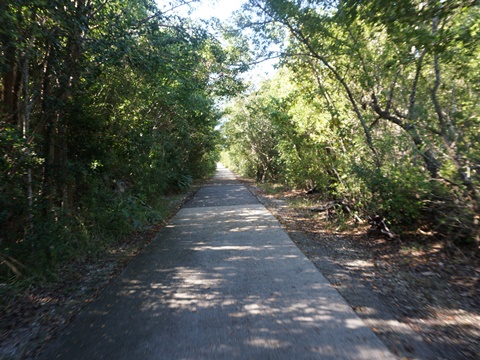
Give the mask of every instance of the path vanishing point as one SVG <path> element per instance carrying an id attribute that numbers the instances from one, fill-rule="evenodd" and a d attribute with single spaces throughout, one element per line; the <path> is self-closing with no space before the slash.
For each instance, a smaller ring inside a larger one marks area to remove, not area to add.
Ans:
<path id="1" fill-rule="evenodd" d="M 164 229 L 160 231 L 153 241 L 95 301 L 87 305 L 79 315 L 47 349 L 41 357 L 47 359 L 332 359 L 396 359 L 385 346 L 354 312 L 339 294 L 294 244 L 278 222 L 248 190 L 236 180 L 232 172 L 219 165 L 215 176 L 188 201 Z"/>

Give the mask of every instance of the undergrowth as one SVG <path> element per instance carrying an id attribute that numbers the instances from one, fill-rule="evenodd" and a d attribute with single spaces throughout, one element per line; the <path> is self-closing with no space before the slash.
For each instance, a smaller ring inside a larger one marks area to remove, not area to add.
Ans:
<path id="1" fill-rule="evenodd" d="M 199 186 L 190 182 L 190 186 L 183 186 L 181 190 L 165 196 L 140 197 L 127 192 L 119 194 L 113 192 L 100 194 L 83 200 L 75 212 L 64 213 L 58 212 L 35 216 L 32 224 L 34 232 L 23 240 L 15 242 L 15 246 L 5 246 L 0 251 L 0 307 L 5 304 L 18 293 L 32 286 L 41 286 L 61 280 L 65 268 L 74 263 L 93 263 L 102 261 L 115 247 L 121 247 L 134 232 L 165 222 L 174 212 L 190 191 Z"/>

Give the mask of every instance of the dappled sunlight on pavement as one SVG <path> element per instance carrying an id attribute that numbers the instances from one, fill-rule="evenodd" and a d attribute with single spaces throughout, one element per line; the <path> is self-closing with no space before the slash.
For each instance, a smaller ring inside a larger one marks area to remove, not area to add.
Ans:
<path id="1" fill-rule="evenodd" d="M 50 358 L 58 358 L 173 359 L 264 359 L 268 358 L 291 359 L 383 359 L 394 358 L 373 333 L 355 314 L 343 299 L 293 243 L 275 219 L 246 188 L 238 184 L 228 170 L 221 168 L 211 182 L 198 191 L 196 195 L 158 235 L 146 250 L 136 258 L 95 303 L 91 304 L 47 353 Z"/>

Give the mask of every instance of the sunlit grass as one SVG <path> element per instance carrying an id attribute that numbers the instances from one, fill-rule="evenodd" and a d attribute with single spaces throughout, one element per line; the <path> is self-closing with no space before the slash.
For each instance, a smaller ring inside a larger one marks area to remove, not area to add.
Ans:
<path id="1" fill-rule="evenodd" d="M 278 183 L 257 183 L 256 185 L 263 190 L 269 195 L 281 195 L 289 190 L 290 190 L 286 185 Z"/>
<path id="2" fill-rule="evenodd" d="M 287 199 L 287 204 L 292 208 L 298 210 L 310 209 L 316 205 L 316 201 L 313 199 L 305 197 L 292 197 Z"/>

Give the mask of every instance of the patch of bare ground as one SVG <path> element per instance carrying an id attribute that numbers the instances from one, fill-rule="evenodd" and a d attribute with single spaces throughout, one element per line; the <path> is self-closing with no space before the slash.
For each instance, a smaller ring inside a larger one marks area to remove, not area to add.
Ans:
<path id="1" fill-rule="evenodd" d="M 292 203 L 308 203 L 306 192 L 290 191 L 271 195 L 247 180 L 240 179 L 277 218 L 285 227 L 296 244 L 341 294 L 364 321 L 384 342 L 394 354 L 403 359 L 480 359 L 480 266 L 479 255 L 472 250 L 456 248 L 447 242 L 434 241 L 431 234 L 419 232 L 406 239 L 396 238 L 390 241 L 377 235 L 368 234 L 369 224 L 337 227 L 338 222 L 329 218 L 328 212 L 316 213 L 310 211 L 311 206 L 292 206 Z"/>
<path id="2" fill-rule="evenodd" d="M 58 280 L 40 285 L 32 284 L 29 288 L 4 297 L 0 303 L 0 359 L 35 359 L 48 344 L 52 340 L 78 315 L 84 306 L 95 299 L 111 281 L 117 277 L 129 263 L 155 236 L 164 225 L 166 220 L 175 214 L 183 204 L 187 200 L 193 195 L 193 191 L 180 198 L 176 197 L 168 206 L 170 215 L 160 223 L 137 232 L 115 243 L 111 244 L 109 249 L 100 257 L 65 264 L 57 276 Z"/>

